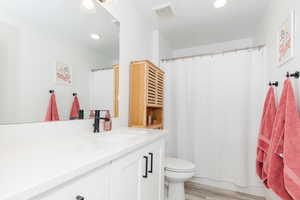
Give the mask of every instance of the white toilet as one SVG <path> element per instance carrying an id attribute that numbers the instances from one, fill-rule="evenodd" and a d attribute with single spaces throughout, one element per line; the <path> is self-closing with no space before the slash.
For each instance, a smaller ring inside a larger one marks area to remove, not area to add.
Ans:
<path id="1" fill-rule="evenodd" d="M 188 180 L 194 176 L 195 172 L 195 165 L 192 163 L 188 161 L 169 157 L 170 158 L 166 158 L 165 169 L 165 176 L 168 186 L 167 196 L 168 196 L 167 200 L 185 200 L 184 182 Z"/>

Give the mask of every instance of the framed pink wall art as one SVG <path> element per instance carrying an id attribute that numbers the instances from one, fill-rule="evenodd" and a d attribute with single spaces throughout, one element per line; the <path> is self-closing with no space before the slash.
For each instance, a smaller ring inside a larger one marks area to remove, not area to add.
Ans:
<path id="1" fill-rule="evenodd" d="M 60 62 L 57 62 L 56 65 L 56 84 L 71 85 L 72 85 L 72 67 Z"/>
<path id="2" fill-rule="evenodd" d="M 294 31 L 295 23 L 295 12 L 293 11 L 290 15 L 284 22 L 280 27 L 280 29 L 278 33 L 277 46 L 277 60 L 278 66 L 282 66 L 292 59 L 294 58 L 294 45 L 295 35 Z"/>

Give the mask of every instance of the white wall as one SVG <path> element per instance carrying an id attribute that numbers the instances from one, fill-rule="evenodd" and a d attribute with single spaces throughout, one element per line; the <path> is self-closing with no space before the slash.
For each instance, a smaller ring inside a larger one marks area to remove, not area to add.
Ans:
<path id="1" fill-rule="evenodd" d="M 120 125 L 126 126 L 128 125 L 129 103 L 129 78 L 130 62 L 136 60 L 141 60 L 148 59 L 153 61 L 153 33 L 154 29 L 152 25 L 146 22 L 142 16 L 136 8 L 132 0 L 114 0 L 112 3 L 104 5 L 107 10 L 110 11 L 113 16 L 120 21 Z"/>
<path id="2" fill-rule="evenodd" d="M 108 69 L 110 70 L 101 70 L 94 72 L 91 73 L 91 88 L 90 86 L 91 92 L 90 91 L 91 96 L 90 103 L 92 111 L 93 110 L 110 110 L 110 113 L 113 114 L 113 101 L 114 91 L 113 82 L 114 73 L 113 69 Z"/>
<path id="3" fill-rule="evenodd" d="M 160 61 L 159 57 L 160 53 L 160 41 L 159 43 L 160 38 L 160 34 L 158 30 L 154 30 L 152 34 L 152 41 L 153 39 L 152 44 L 153 44 L 152 47 L 152 62 L 157 65 L 159 65 Z"/>
<path id="4" fill-rule="evenodd" d="M 269 78 L 283 82 L 285 76 L 284 76 L 287 71 L 294 71 L 300 69 L 300 46 L 298 45 L 300 41 L 299 34 L 300 33 L 298 28 L 300 24 L 300 2 L 296 0 L 286 0 L 283 2 L 280 0 L 273 0 L 270 4 L 261 22 L 260 26 L 254 39 L 254 44 L 266 44 L 268 52 L 267 58 L 269 73 Z M 277 32 L 280 26 L 290 14 L 294 9 L 295 11 L 296 30 L 295 34 L 296 38 L 295 39 L 295 58 L 288 63 L 281 67 L 278 67 L 276 63 L 276 50 Z"/>
<path id="5" fill-rule="evenodd" d="M 159 61 L 157 62 L 161 64 L 160 65 L 162 68 L 163 66 L 160 61 L 161 59 L 168 58 L 172 57 L 173 51 L 173 50 L 170 44 L 166 38 L 165 36 L 158 32 L 158 40 L 159 44 L 157 48 L 158 49 L 157 58 Z M 169 156 L 173 156 L 174 158 L 177 154 L 177 146 L 176 148 L 177 140 L 176 142 L 177 138 L 171 133 L 168 133 L 166 137 L 166 154 Z M 165 122 L 169 119 L 167 119 L 167 113 L 170 109 L 169 108 L 170 105 L 166 97 L 165 102 L 165 107 L 164 112 L 165 112 L 164 116 L 165 124 L 165 129 L 169 129 L 171 127 L 168 127 L 168 123 Z M 167 88 L 169 88 L 168 85 L 170 82 L 168 81 L 169 75 L 165 69 L 166 74 L 165 77 L 165 86 L 166 90 L 165 92 L 167 95 Z"/>
<path id="6" fill-rule="evenodd" d="M 170 45 L 168 40 L 165 39 L 165 36 L 160 33 L 159 30 L 154 30 L 153 33 L 153 50 L 152 48 L 153 54 L 153 60 L 154 64 L 155 64 L 159 66 L 160 64 L 160 60 L 164 58 L 168 58 L 172 57 L 173 50 Z"/>
<path id="7" fill-rule="evenodd" d="M 173 52 L 173 56 L 175 57 L 188 56 L 201 54 L 205 53 L 209 53 L 219 51 L 223 51 L 235 49 L 250 47 L 253 45 L 252 39 L 250 38 L 245 38 L 247 39 L 242 39 L 238 40 L 228 41 L 220 43 L 217 43 L 199 46 L 189 48 L 181 49 L 175 49 Z"/>
<path id="8" fill-rule="evenodd" d="M 11 122 L 17 118 L 19 113 L 16 107 L 18 104 L 18 97 L 17 92 L 19 89 L 17 83 L 18 76 L 16 76 L 19 63 L 19 57 L 18 59 L 19 51 L 19 44 L 20 46 L 19 38 L 19 34 L 16 29 L 12 26 L 7 25 L 0 22 L 0 91 L 1 95 L 0 102 L 0 107 L 1 111 L 0 118 L 0 122 Z"/>
<path id="9" fill-rule="evenodd" d="M 298 45 L 300 42 L 300 31 L 298 28 L 300 25 L 300 0 L 272 0 L 262 20 L 260 25 L 254 38 L 254 44 L 266 44 L 267 51 L 268 79 L 271 80 L 276 80 L 280 82 L 280 86 L 277 91 L 278 91 L 277 96 L 280 96 L 280 92 L 284 81 L 286 72 L 288 71 L 293 72 L 297 70 L 300 71 L 300 45 Z M 296 30 L 295 37 L 296 35 L 295 44 L 295 58 L 284 66 L 280 67 L 276 66 L 276 48 L 277 32 L 280 26 L 290 14 L 295 9 Z M 299 101 L 300 88 L 299 87 L 299 80 L 296 80 L 294 86 L 294 88 Z M 281 200 L 273 192 L 269 191 L 267 198 L 271 200 Z"/>
<path id="10" fill-rule="evenodd" d="M 173 52 L 173 48 L 171 46 L 169 42 L 164 35 L 160 34 L 159 37 L 159 59 L 169 58 L 172 57 Z"/>

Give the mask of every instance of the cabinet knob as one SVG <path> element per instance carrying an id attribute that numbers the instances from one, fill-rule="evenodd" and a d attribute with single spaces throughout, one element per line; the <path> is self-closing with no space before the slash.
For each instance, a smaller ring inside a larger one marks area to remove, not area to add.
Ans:
<path id="1" fill-rule="evenodd" d="M 77 197 L 76 195 L 76 200 L 84 200 L 85 198 L 79 195 Z"/>

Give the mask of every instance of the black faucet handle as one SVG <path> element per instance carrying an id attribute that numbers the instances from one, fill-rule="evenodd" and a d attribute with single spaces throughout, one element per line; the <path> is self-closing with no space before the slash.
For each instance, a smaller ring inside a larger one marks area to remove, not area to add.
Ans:
<path id="1" fill-rule="evenodd" d="M 95 110 L 95 118 L 98 117 L 100 117 L 100 112 L 102 111 L 98 110 Z"/>

